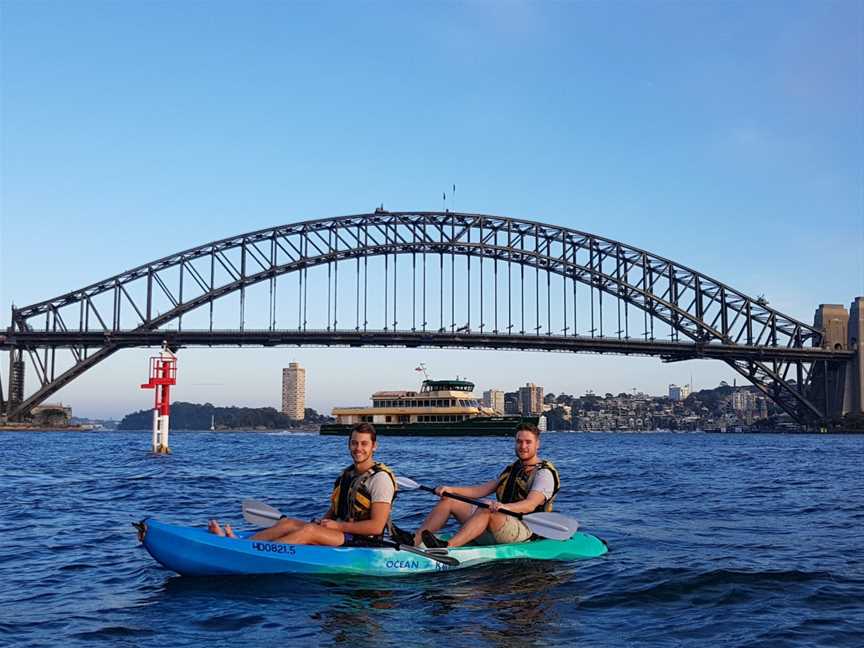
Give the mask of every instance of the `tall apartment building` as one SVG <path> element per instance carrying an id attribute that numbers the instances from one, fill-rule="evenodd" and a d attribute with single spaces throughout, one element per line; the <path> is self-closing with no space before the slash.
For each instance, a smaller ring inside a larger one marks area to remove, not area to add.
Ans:
<path id="1" fill-rule="evenodd" d="M 678 386 L 670 383 L 668 393 L 669 400 L 674 401 L 682 401 L 686 399 L 690 394 L 690 389 L 689 385 Z"/>
<path id="2" fill-rule="evenodd" d="M 740 412 L 745 411 L 751 411 L 756 409 L 756 395 L 752 392 L 740 389 L 732 392 L 732 405 L 734 410 Z"/>
<path id="3" fill-rule="evenodd" d="M 505 410 L 505 402 L 503 390 L 491 389 L 483 393 L 483 403 L 484 407 L 493 408 L 498 414 L 504 414 Z"/>
<path id="4" fill-rule="evenodd" d="M 298 362 L 290 362 L 288 368 L 283 368 L 282 373 L 282 413 L 295 420 L 302 420 L 305 416 L 305 369 L 300 366 Z"/>
<path id="5" fill-rule="evenodd" d="M 543 401 L 543 387 L 530 383 L 526 383 L 526 387 L 519 387 L 519 403 L 520 413 L 524 416 L 538 416 L 542 413 Z"/>

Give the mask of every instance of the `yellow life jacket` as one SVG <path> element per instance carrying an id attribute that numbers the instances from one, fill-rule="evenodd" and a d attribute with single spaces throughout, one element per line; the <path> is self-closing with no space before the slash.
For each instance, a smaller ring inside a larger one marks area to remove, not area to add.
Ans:
<path id="1" fill-rule="evenodd" d="M 394 500 L 397 486 L 394 474 L 384 463 L 375 463 L 370 469 L 360 474 L 357 473 L 353 464 L 344 470 L 335 481 L 333 491 L 331 495 L 331 509 L 336 520 L 353 522 L 371 519 L 371 493 L 367 486 L 372 477 L 380 472 L 384 472 L 390 477 L 394 487 Z"/>
<path id="2" fill-rule="evenodd" d="M 552 511 L 553 507 L 553 502 L 560 488 L 560 480 L 557 470 L 552 463 L 544 460 L 537 464 L 530 473 L 524 470 L 521 461 L 517 461 L 505 468 L 499 476 L 496 491 L 496 496 L 499 502 L 504 504 L 517 502 L 526 499 L 530 492 L 534 478 L 538 471 L 545 468 L 553 475 L 554 487 L 552 496 L 543 504 L 539 505 L 533 512 Z"/>

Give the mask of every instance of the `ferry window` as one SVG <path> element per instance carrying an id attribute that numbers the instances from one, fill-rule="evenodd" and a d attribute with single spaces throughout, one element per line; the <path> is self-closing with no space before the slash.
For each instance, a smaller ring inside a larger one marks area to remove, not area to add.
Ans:
<path id="1" fill-rule="evenodd" d="M 390 423 L 392 419 L 392 417 L 388 415 L 388 416 L 385 417 L 385 422 Z"/>

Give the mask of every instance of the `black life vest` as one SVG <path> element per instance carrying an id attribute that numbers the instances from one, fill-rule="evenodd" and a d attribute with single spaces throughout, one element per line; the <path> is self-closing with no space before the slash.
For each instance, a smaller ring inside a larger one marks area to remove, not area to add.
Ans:
<path id="1" fill-rule="evenodd" d="M 358 475 L 353 464 L 344 470 L 335 481 L 333 491 L 331 495 L 331 509 L 335 520 L 356 522 L 371 519 L 371 493 L 366 484 L 379 472 L 384 472 L 390 477 L 394 487 L 394 497 L 398 487 L 392 470 L 382 463 L 375 463 L 370 469 Z"/>
<path id="2" fill-rule="evenodd" d="M 544 503 L 538 506 L 533 512 L 552 511 L 553 507 L 553 502 L 560 488 L 560 480 L 557 470 L 552 463 L 544 460 L 534 466 L 534 470 L 530 472 L 525 471 L 521 461 L 517 461 L 505 468 L 499 476 L 496 491 L 496 496 L 499 502 L 503 504 L 512 503 L 524 500 L 529 495 L 534 478 L 538 471 L 545 468 L 552 474 L 554 483 L 553 495 Z"/>

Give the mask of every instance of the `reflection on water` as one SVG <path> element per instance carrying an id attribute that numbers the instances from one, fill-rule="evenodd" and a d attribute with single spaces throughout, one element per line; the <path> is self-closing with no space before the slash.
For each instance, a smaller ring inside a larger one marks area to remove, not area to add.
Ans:
<path id="1" fill-rule="evenodd" d="M 233 608 L 265 605 L 315 609 L 307 618 L 336 644 L 386 645 L 398 636 L 412 634 L 404 615 L 421 613 L 426 618 L 439 620 L 436 633 L 466 639 L 472 637 L 497 645 L 509 638 L 518 637 L 529 643 L 541 641 L 548 631 L 561 626 L 561 609 L 574 611 L 576 604 L 562 601 L 560 587 L 575 578 L 576 567 L 568 564 L 511 561 L 464 571 L 400 578 L 370 578 L 324 576 L 272 575 L 259 577 L 205 578 L 168 577 L 149 603 L 161 606 L 196 608 L 217 596 L 224 602 L 231 601 Z M 219 620 L 223 625 L 244 625 L 250 617 L 236 614 Z"/>

